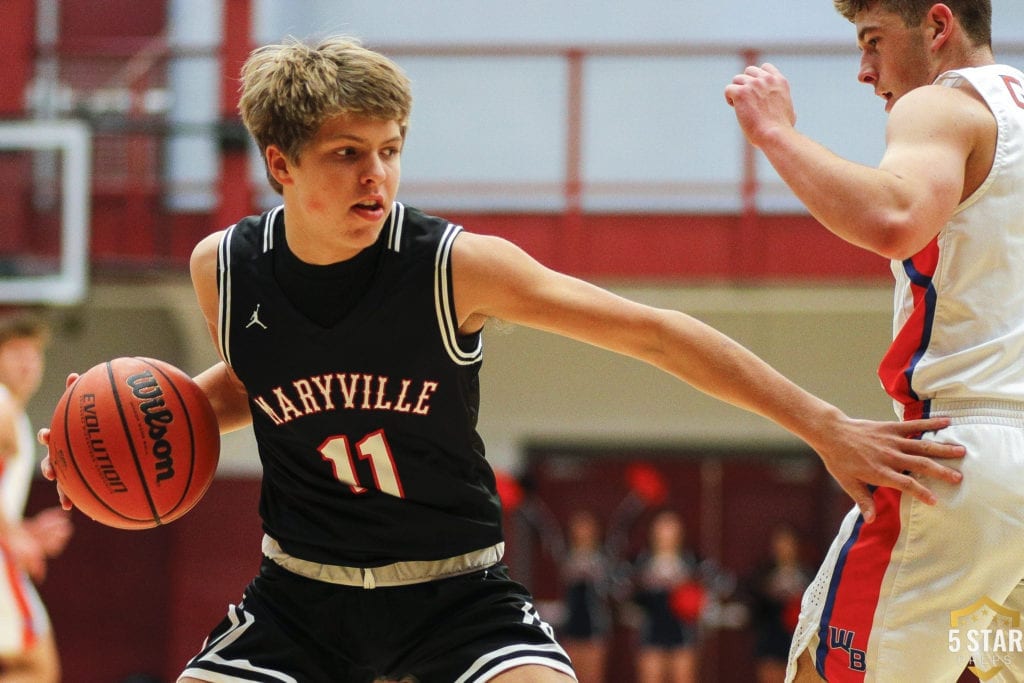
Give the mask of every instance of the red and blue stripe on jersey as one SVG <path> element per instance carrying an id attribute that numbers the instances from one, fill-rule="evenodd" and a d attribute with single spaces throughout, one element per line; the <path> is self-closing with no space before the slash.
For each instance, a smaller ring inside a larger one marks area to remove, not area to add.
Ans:
<path id="1" fill-rule="evenodd" d="M 877 513 L 876 521 L 867 527 L 860 517 L 837 558 L 819 626 L 819 642 L 815 657 L 817 673 L 830 682 L 863 681 L 866 670 L 866 653 L 882 585 L 901 527 L 899 509 L 902 492 L 891 488 L 876 488 L 873 492 Z M 887 393 L 904 406 L 904 420 L 927 416 L 930 401 L 921 399 L 913 384 L 915 369 L 927 350 L 931 337 L 937 299 L 933 279 L 939 260 L 939 248 L 937 236 L 914 256 L 903 261 L 902 266 L 909 282 L 913 308 L 880 364 L 878 374 Z"/>
<path id="2" fill-rule="evenodd" d="M 937 300 L 933 279 L 940 258 L 937 235 L 918 253 L 902 262 L 903 269 L 910 282 L 910 287 L 913 300 L 913 310 L 895 337 L 879 367 L 878 374 L 887 393 L 904 406 L 903 419 L 908 420 L 928 416 L 929 401 L 921 399 L 913 386 L 913 375 L 917 365 L 927 350 L 930 341 Z"/>

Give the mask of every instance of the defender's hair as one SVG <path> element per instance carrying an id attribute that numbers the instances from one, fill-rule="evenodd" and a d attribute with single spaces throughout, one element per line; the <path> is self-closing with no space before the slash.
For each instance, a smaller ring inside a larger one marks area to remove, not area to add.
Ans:
<path id="1" fill-rule="evenodd" d="M 918 26 L 929 9 L 936 4 L 935 0 L 833 0 L 836 10 L 852 23 L 857 13 L 876 7 L 899 15 L 907 27 Z M 967 35 L 975 46 L 991 46 L 992 11 L 991 0 L 945 0 L 944 4 L 948 6 L 959 21 Z"/>

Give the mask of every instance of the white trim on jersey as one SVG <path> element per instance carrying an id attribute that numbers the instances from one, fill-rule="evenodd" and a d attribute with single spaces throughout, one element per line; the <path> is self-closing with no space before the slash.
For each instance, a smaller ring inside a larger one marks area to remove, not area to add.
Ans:
<path id="1" fill-rule="evenodd" d="M 221 354 L 228 366 L 231 366 L 230 347 L 231 292 L 230 257 L 230 241 L 237 224 L 234 224 L 227 229 L 221 239 L 218 249 L 218 340 Z"/>
<path id="2" fill-rule="evenodd" d="M 232 366 L 230 349 L 231 291 L 231 279 L 230 244 L 232 236 L 237 224 L 228 227 L 221 240 L 218 251 L 218 293 L 219 299 L 218 322 L 218 332 L 220 351 L 228 366 Z M 277 217 L 285 208 L 281 205 L 269 210 L 263 220 L 262 252 L 267 253 L 275 247 L 274 228 Z"/>
<path id="3" fill-rule="evenodd" d="M 452 309 L 448 273 L 448 265 L 454 239 L 462 230 L 461 226 L 449 223 L 440 241 L 437 251 L 435 263 L 435 304 L 442 340 L 450 358 L 458 365 L 470 365 L 480 361 L 482 354 L 482 335 L 480 335 L 475 349 L 468 352 L 463 350 L 458 343 L 458 327 L 455 313 Z"/>
<path id="4" fill-rule="evenodd" d="M 402 229 L 404 225 L 405 209 L 404 205 L 396 201 L 394 202 L 389 221 L 388 248 L 395 252 L 399 252 L 401 245 Z"/>
<path id="5" fill-rule="evenodd" d="M 279 205 L 268 212 L 265 218 L 263 226 L 263 243 L 262 252 L 267 253 L 275 248 L 274 237 L 275 237 L 274 228 L 277 217 L 284 209 L 284 205 Z"/>

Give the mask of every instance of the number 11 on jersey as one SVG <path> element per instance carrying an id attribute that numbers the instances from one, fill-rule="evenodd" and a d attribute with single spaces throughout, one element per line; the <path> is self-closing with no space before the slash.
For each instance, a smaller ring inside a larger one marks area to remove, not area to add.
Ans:
<path id="1" fill-rule="evenodd" d="M 404 493 L 391 451 L 383 430 L 378 430 L 365 436 L 356 443 L 356 451 L 360 459 L 369 462 L 374 481 L 374 487 L 384 493 L 400 498 L 404 498 Z M 328 438 L 319 448 L 322 458 L 332 464 L 334 475 L 339 482 L 349 485 L 353 493 L 364 493 L 367 489 L 360 482 L 347 435 L 339 435 Z"/>

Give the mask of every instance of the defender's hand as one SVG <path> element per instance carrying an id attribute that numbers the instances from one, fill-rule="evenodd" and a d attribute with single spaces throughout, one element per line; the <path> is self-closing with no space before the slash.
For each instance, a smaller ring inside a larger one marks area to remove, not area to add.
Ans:
<path id="1" fill-rule="evenodd" d="M 860 509 L 867 523 L 875 519 L 875 507 L 870 486 L 882 486 L 898 489 L 929 505 L 934 505 L 937 500 L 934 494 L 922 481 L 931 478 L 957 485 L 962 479 L 962 474 L 957 470 L 939 463 L 935 460 L 963 458 L 967 450 L 961 445 L 919 438 L 922 433 L 939 431 L 950 424 L 949 418 L 933 418 L 900 422 L 879 422 L 845 418 L 836 429 L 830 430 L 830 444 L 815 447 L 830 473 L 852 498 Z"/>

